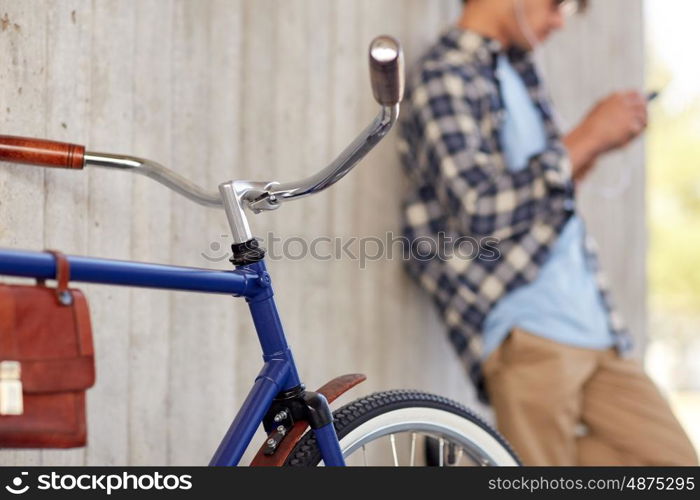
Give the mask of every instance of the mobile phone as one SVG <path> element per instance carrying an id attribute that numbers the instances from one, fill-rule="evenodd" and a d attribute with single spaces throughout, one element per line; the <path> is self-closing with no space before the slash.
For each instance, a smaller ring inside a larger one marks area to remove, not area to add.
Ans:
<path id="1" fill-rule="evenodd" d="M 647 101 L 647 102 L 651 102 L 658 98 L 661 94 L 661 91 L 660 90 L 656 90 L 649 92 L 646 97 Z"/>

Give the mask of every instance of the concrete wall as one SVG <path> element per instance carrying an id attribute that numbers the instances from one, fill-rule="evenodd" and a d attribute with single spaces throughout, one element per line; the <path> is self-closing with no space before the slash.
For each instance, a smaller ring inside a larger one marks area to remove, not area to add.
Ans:
<path id="1" fill-rule="evenodd" d="M 292 180 L 313 172 L 330 160 L 375 114 L 366 65 L 366 46 L 374 35 L 387 31 L 403 39 L 409 65 L 459 11 L 454 0 L 126 0 L 0 1 L 0 133 L 52 138 L 88 144 L 90 149 L 152 157 L 209 188 L 231 178 Z M 89 465 L 206 464 L 260 367 L 259 349 L 245 305 L 231 298 L 83 285 L 91 302 L 97 354 L 98 384 L 88 393 L 89 447 L 65 451 L 1 451 L 1 464 Z M 431 305 L 405 277 L 398 260 L 367 263 L 365 270 L 349 258 L 320 262 L 308 259 L 270 262 L 282 317 L 307 386 L 313 389 L 339 373 L 365 372 L 370 378 L 343 401 L 373 390 L 415 386 L 472 404 L 472 392 L 446 340 Z M 230 243 L 224 214 L 195 206 L 146 179 L 108 171 L 67 172 L 8 165 L 0 167 L 0 246 L 22 249 L 58 248 L 68 253 L 226 269 L 225 250 Z M 587 104 L 613 84 L 640 84 L 642 76 L 641 4 L 635 0 L 595 3 L 593 15 L 579 22 L 546 53 L 556 94 L 565 114 L 575 119 Z M 392 136 L 358 169 L 327 193 L 251 219 L 254 231 L 260 237 L 378 236 L 397 229 L 401 177 Z M 587 216 L 600 236 L 623 308 L 642 331 L 644 254 L 642 150 L 638 145 L 606 163 L 606 171 L 591 183 L 605 183 L 622 164 L 637 164 L 631 189 L 621 198 L 603 202 L 584 195 Z"/>

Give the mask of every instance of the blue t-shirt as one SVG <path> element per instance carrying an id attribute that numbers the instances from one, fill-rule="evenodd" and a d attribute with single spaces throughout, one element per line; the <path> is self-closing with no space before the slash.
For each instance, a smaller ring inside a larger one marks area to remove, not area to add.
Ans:
<path id="1" fill-rule="evenodd" d="M 604 349 L 612 347 L 614 343 L 602 297 L 596 284 L 595 273 L 588 263 L 584 250 L 585 228 L 581 218 L 574 214 L 565 226 L 553 249 L 549 258 L 534 281 L 505 295 L 485 319 L 484 327 L 483 360 L 496 349 L 511 330 L 516 327 L 537 335 L 569 345 L 594 349 Z M 501 54 L 498 60 L 498 75 L 506 112 L 505 122 L 501 132 L 501 143 L 509 170 L 518 170 L 527 166 L 529 159 L 546 148 L 547 136 L 542 116 L 530 96 L 524 83 L 505 55 Z"/>

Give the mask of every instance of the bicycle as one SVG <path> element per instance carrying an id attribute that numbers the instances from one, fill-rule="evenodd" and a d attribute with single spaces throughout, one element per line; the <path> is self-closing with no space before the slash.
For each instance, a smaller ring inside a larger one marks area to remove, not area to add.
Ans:
<path id="1" fill-rule="evenodd" d="M 371 82 L 374 96 L 381 108 L 374 120 L 331 164 L 314 175 L 300 181 L 287 183 L 233 180 L 221 184 L 217 192 L 209 192 L 156 162 L 130 156 L 90 152 L 83 146 L 38 139 L 0 135 L 0 161 L 59 168 L 82 169 L 87 166 L 125 170 L 147 176 L 200 205 L 224 209 L 231 228 L 234 271 L 220 271 L 74 256 L 68 257 L 72 272 L 71 279 L 78 282 L 233 295 L 247 300 L 263 354 L 264 364 L 247 397 L 210 461 L 211 466 L 237 466 L 261 422 L 268 436 L 250 465 L 339 466 L 353 462 L 368 465 L 368 457 L 386 459 L 395 464 L 415 465 L 427 441 L 437 444 L 437 465 L 520 465 L 519 461 L 505 439 L 475 414 L 460 404 L 432 394 L 407 390 L 378 392 L 350 403 L 332 413 L 330 403 L 365 379 L 364 375 L 354 374 L 335 378 L 316 391 L 307 391 L 301 380 L 275 304 L 271 278 L 265 266 L 265 252 L 252 235 L 245 210 L 257 213 L 279 209 L 283 203 L 315 194 L 330 187 L 346 175 L 386 136 L 398 119 L 404 84 L 403 52 L 397 40 L 387 36 L 381 36 L 372 41 L 369 51 Z M 56 271 L 53 257 L 46 253 L 0 249 L 0 274 L 29 278 L 52 279 Z M 408 460 L 399 461 L 397 442 L 407 440 Z"/>

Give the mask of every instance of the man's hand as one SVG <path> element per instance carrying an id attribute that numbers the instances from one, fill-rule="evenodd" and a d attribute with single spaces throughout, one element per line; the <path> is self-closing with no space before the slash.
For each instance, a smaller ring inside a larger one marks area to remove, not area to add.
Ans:
<path id="1" fill-rule="evenodd" d="M 644 96 L 636 91 L 628 91 L 613 94 L 597 103 L 584 119 L 564 140 L 571 157 L 574 179 L 579 181 L 590 171 L 598 156 L 608 152 L 625 146 L 643 132 L 647 125 L 647 102 Z"/>

